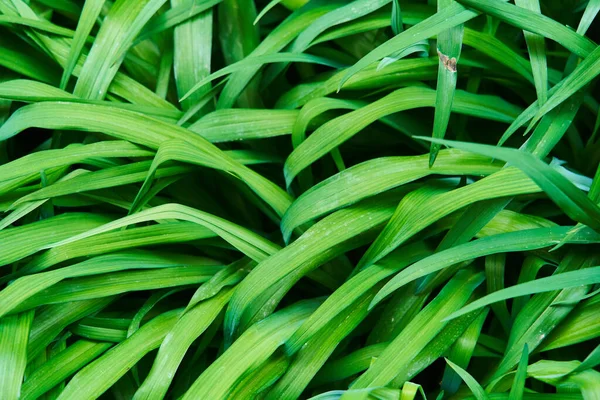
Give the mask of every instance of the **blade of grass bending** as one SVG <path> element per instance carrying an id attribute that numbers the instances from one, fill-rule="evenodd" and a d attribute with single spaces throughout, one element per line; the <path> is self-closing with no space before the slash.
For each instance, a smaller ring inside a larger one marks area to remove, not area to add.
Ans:
<path id="1" fill-rule="evenodd" d="M 100 215 L 85 213 L 69 213 L 46 219 L 18 227 L 7 229 L 0 231 L 0 265 L 6 265 L 13 262 L 35 253 L 43 246 L 58 240 L 62 240 L 77 234 L 99 226 L 109 221 L 109 218 Z"/>
<path id="2" fill-rule="evenodd" d="M 457 80 L 457 66 L 461 51 L 464 28 L 463 24 L 459 24 L 447 30 L 440 32 L 437 36 L 437 52 L 439 59 L 435 106 L 434 123 L 432 137 L 437 138 L 444 138 L 448 127 Z M 440 149 L 440 145 L 432 142 L 430 148 L 429 167 L 433 165 Z M 454 0 L 438 0 L 438 12 L 454 4 Z"/>
<path id="3" fill-rule="evenodd" d="M 520 194 L 535 193 L 540 191 L 539 187 L 518 169 L 512 167 L 501 170 L 474 183 L 454 189 L 455 186 L 443 185 L 438 182 L 423 186 L 401 200 L 393 216 L 378 237 L 367 250 L 358 264 L 358 268 L 364 268 L 376 262 L 402 244 L 418 232 L 447 215 L 464 207 L 483 200 L 497 199 Z"/>
<path id="4" fill-rule="evenodd" d="M 531 298 L 515 318 L 502 359 L 491 379 L 494 379 L 512 370 L 518 363 L 521 357 L 523 348 L 526 342 L 531 353 L 544 343 L 547 336 L 551 335 L 558 327 L 560 323 L 572 313 L 576 303 L 588 293 L 589 287 L 585 285 L 568 288 L 562 290 L 538 293 Z M 554 272 L 555 275 L 587 268 L 597 264 L 597 258 L 591 257 L 584 251 L 569 251 L 562 259 Z M 557 307 L 553 303 L 566 303 L 570 304 Z"/>
<path id="5" fill-rule="evenodd" d="M 176 139 L 193 145 L 184 147 L 194 152 L 194 156 L 197 161 L 232 173 L 244 180 L 248 181 L 253 190 L 257 192 L 261 197 L 266 196 L 265 201 L 272 206 L 279 215 L 283 214 L 291 202 L 290 196 L 278 186 L 268 180 L 261 175 L 233 160 L 216 147 L 197 135 L 184 128 L 153 118 L 129 111 L 105 106 L 97 106 L 69 103 L 55 103 L 47 102 L 34 104 L 20 108 L 0 129 L 0 141 L 4 140 L 29 127 L 37 126 L 46 128 L 100 131 L 115 137 L 144 145 L 156 149 L 160 147 L 162 143 L 172 139 Z"/>
<path id="6" fill-rule="evenodd" d="M 101 310 L 116 300 L 116 297 L 105 297 L 102 298 L 52 305 L 39 310 L 36 314 L 31 329 L 27 351 L 27 357 L 30 362 L 37 356 L 69 325 L 87 316 L 95 313 Z"/>
<path id="7" fill-rule="evenodd" d="M 193 23 L 198 21 L 199 15 L 206 12 L 207 14 L 212 12 L 211 8 L 220 3 L 223 0 L 179 0 L 176 6 L 174 1 L 172 1 L 172 8 L 159 15 L 151 19 L 144 27 L 133 43 L 133 47 L 143 41 L 150 39 L 154 35 L 170 28 L 183 26 L 189 23 Z"/>
<path id="8" fill-rule="evenodd" d="M 220 77 L 237 72 L 242 71 L 250 67 L 257 65 L 262 65 L 267 63 L 290 62 L 298 62 L 313 63 L 337 68 L 344 67 L 339 63 L 326 58 L 304 53 L 295 53 L 281 52 L 274 54 L 270 54 L 252 57 L 247 57 L 239 61 L 217 71 L 202 79 L 193 86 L 179 101 L 183 101 L 207 84 Z"/>
<path id="9" fill-rule="evenodd" d="M 126 249 L 163 244 L 178 243 L 216 237 L 214 233 L 208 229 L 191 222 L 171 222 L 104 233 L 51 249 L 37 256 L 22 268 L 17 271 L 17 276 L 38 273 L 62 262 L 80 257 L 98 255 Z"/>
<path id="10" fill-rule="evenodd" d="M 367 293 L 352 303 L 345 313 L 341 313 L 330 321 L 318 332 L 298 351 L 286 372 L 273 386 L 265 396 L 265 400 L 275 400 L 285 398 L 299 398 L 311 380 L 340 343 L 346 337 L 362 322 L 367 315 L 367 307 L 373 293 Z"/>
<path id="11" fill-rule="evenodd" d="M 86 41 L 100 14 L 105 2 L 104 0 L 86 0 L 80 15 L 75 33 L 61 79 L 60 85 L 60 89 L 65 90 L 69 80 L 80 56 Z"/>
<path id="12" fill-rule="evenodd" d="M 256 25 L 264 15 L 274 7 L 279 4 L 282 0 L 271 0 L 261 11 L 257 16 L 252 24 Z"/>
<path id="13" fill-rule="evenodd" d="M 428 255 L 431 251 L 422 243 L 416 243 L 404 247 L 383 260 L 380 265 L 375 265 L 360 272 L 346 282 L 327 298 L 323 303 L 288 340 L 285 345 L 286 353 L 292 355 L 299 351 L 306 342 L 321 330 L 338 315 L 340 315 L 363 295 L 367 293 L 381 281 L 395 272 Z"/>
<path id="14" fill-rule="evenodd" d="M 0 319 L 0 386 L 3 398 L 10 400 L 16 400 L 21 398 L 21 394 L 23 378 L 27 362 L 27 349 L 31 325 L 34 314 L 33 310 L 10 316 L 6 316 Z"/>
<path id="15" fill-rule="evenodd" d="M 212 266 L 177 266 L 168 268 L 114 272 L 107 274 L 76 278 L 67 282 L 60 282 L 27 299 L 16 307 L 14 311 L 26 310 L 44 305 L 84 300 L 101 297 L 106 297 L 135 291 L 152 290 L 198 284 L 208 281 L 221 267 Z"/>
<path id="16" fill-rule="evenodd" d="M 255 262 L 247 258 L 243 258 L 232 263 L 222 270 L 218 272 L 207 282 L 199 287 L 194 294 L 186 307 L 185 312 L 187 312 L 199 303 L 214 296 L 227 286 L 233 286 L 244 278 L 251 269 L 255 266 Z"/>
<path id="17" fill-rule="evenodd" d="M 77 144 L 70 145 L 63 149 L 52 149 L 29 154 L 5 164 L 0 165 L 0 173 L 2 181 L 13 179 L 55 167 L 80 163 L 89 158 L 112 157 L 148 157 L 153 155 L 153 152 L 126 141 L 104 141 L 85 145 Z"/>
<path id="18" fill-rule="evenodd" d="M 544 278 L 539 278 L 531 282 L 528 282 L 503 289 L 486 296 L 472 303 L 448 317 L 447 320 L 452 319 L 495 302 L 519 296 L 550 291 L 561 290 L 567 288 L 585 285 L 600 283 L 600 267 L 591 267 L 586 269 L 559 274 Z"/>
<path id="19" fill-rule="evenodd" d="M 354 203 L 363 199 L 433 174 L 450 175 L 489 175 L 499 170 L 499 164 L 487 158 L 473 157 L 467 153 L 445 150 L 441 150 L 437 164 L 429 168 L 427 162 L 428 155 L 417 156 L 383 157 L 358 164 L 315 185 L 296 199 L 284 215 L 281 222 L 281 228 L 285 239 L 289 240 L 294 229 L 303 224 L 335 210 Z"/>
<path id="20" fill-rule="evenodd" d="M 539 185 L 550 198 L 571 218 L 578 222 L 581 222 L 600 232 L 600 208 L 594 203 L 580 190 L 556 170 L 529 153 L 513 149 L 492 146 L 419 137 L 419 139 L 435 141 L 439 143 L 506 161 L 520 169 Z"/>
<path id="21" fill-rule="evenodd" d="M 539 228 L 493 235 L 470 242 L 462 244 L 434 254 L 406 268 L 388 282 L 380 291 L 371 303 L 371 309 L 394 291 L 406 284 L 429 274 L 463 261 L 470 260 L 481 256 L 500 253 L 532 250 L 551 246 L 561 240 L 569 231 L 571 227 L 553 227 L 551 228 Z M 573 238 L 573 243 L 594 243 L 600 239 L 600 235 L 589 230 Z M 491 296 L 502 291 L 491 293 Z"/>
<path id="22" fill-rule="evenodd" d="M 279 250 L 278 246 L 249 230 L 216 216 L 185 206 L 177 204 L 160 205 L 114 221 L 99 227 L 61 241 L 45 246 L 47 248 L 53 248 L 77 241 L 82 239 L 121 228 L 135 223 L 165 219 L 177 219 L 196 223 L 206 227 L 222 237 L 227 241 L 251 258 L 258 260 L 262 260 Z"/>
<path id="23" fill-rule="evenodd" d="M 339 252 L 348 250 L 347 246 L 351 248 L 361 245 L 365 240 L 359 235 L 380 225 L 390 217 L 391 211 L 390 206 L 395 196 L 390 199 L 386 198 L 367 201 L 338 211 L 328 216 L 310 228 L 299 238 L 293 243 L 257 265 L 239 285 L 229 305 L 224 324 L 226 335 L 233 338 L 256 316 L 258 311 L 267 301 L 262 298 L 270 290 L 276 290 L 278 286 L 288 285 L 288 289 L 297 281 L 308 272 L 314 269 Z"/>
<path id="24" fill-rule="evenodd" d="M 447 359 L 445 359 L 447 363 L 462 379 L 467 385 L 474 395 L 477 400 L 488 400 L 489 398 L 487 394 L 478 382 L 466 371 L 462 368 L 451 361 Z"/>
<path id="25" fill-rule="evenodd" d="M 600 74 L 600 46 L 598 46 L 583 59 L 571 74 L 568 75 L 561 83 L 559 88 L 549 97 L 547 102 L 540 106 L 539 110 L 530 123 L 529 128 L 533 126 L 545 115 L 550 111 L 562 103 L 590 82 Z"/>
<path id="26" fill-rule="evenodd" d="M 359 109 L 329 121 L 321 126 L 289 155 L 284 166 L 284 173 L 288 187 L 298 173 L 333 149 L 348 140 L 362 129 L 379 119 L 390 114 L 410 109 L 433 106 L 435 102 L 435 91 L 428 88 L 415 86 L 399 89 L 386 96 Z M 512 120 L 517 111 L 514 107 L 497 98 L 458 91 L 452 105 L 455 112 L 478 116 L 484 118 L 508 122 Z"/>
<path id="27" fill-rule="evenodd" d="M 89 259 L 79 263 L 47 272 L 29 275 L 20 278 L 13 282 L 0 293 L 1 304 L 0 309 L 0 316 L 4 316 L 27 299 L 65 279 L 88 276 L 132 269 L 142 269 L 165 268 L 186 265 L 218 265 L 219 263 L 206 258 L 176 257 L 168 254 L 158 255 L 137 251 L 137 252 L 109 254 Z"/>
<path id="28" fill-rule="evenodd" d="M 590 369 L 565 377 L 564 376 L 567 372 L 572 370 L 580 364 L 578 361 L 559 361 L 541 360 L 528 367 L 528 375 L 543 382 L 554 386 L 558 389 L 569 388 L 576 388 L 580 390 L 581 394 L 584 399 L 596 399 L 600 390 L 600 372 Z"/>
<path id="29" fill-rule="evenodd" d="M 229 393 L 229 398 L 243 400 L 251 400 L 256 398 L 259 394 L 263 393 L 277 381 L 286 371 L 289 365 L 289 360 L 282 352 L 277 352 L 264 363 L 238 382 L 234 388 Z"/>
<path id="30" fill-rule="evenodd" d="M 37 20 L 28 18 L 24 18 L 12 15 L 0 15 L 0 25 L 7 25 L 14 24 L 21 25 L 37 29 L 45 32 L 68 37 L 73 37 L 75 34 L 75 32 L 69 29 L 64 28 L 54 24 L 47 21 Z"/>
<path id="31" fill-rule="evenodd" d="M 578 34 L 573 30 L 559 22 L 539 13 L 522 8 L 502 0 L 458 0 L 458 2 L 471 8 L 490 15 L 508 24 L 555 41 L 574 53 L 584 58 L 596 48 L 595 43 L 586 37 Z"/>
<path id="32" fill-rule="evenodd" d="M 188 129 L 199 134 L 209 141 L 213 143 L 241 140 L 266 138 L 288 134 L 292 133 L 292 128 L 298 116 L 298 111 L 294 110 L 270 110 L 248 109 L 222 109 L 208 114 L 188 127 Z"/>
<path id="33" fill-rule="evenodd" d="M 450 348 L 446 357 L 450 361 L 462 368 L 467 368 L 470 362 L 484 323 L 488 314 L 487 312 L 481 312 L 476 318 L 453 344 Z M 461 382 L 461 378 L 451 367 L 447 366 L 444 371 L 441 385 L 441 389 L 448 394 L 454 394 L 459 389 Z"/>

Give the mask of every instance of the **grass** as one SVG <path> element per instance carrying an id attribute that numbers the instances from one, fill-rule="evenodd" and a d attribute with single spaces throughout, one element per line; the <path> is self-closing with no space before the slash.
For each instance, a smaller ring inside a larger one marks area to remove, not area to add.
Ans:
<path id="1" fill-rule="evenodd" d="M 0 0 L 0 399 L 84 400 L 89 399 L 382 399 L 386 400 L 439 399 L 600 399 L 600 107 L 597 86 L 600 71 L 599 0 L 310 0 Z"/>

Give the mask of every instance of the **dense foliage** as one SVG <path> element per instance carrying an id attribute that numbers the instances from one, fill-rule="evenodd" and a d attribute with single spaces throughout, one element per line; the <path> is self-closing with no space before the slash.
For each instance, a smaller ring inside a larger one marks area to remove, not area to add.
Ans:
<path id="1" fill-rule="evenodd" d="M 274 0 L 0 0 L 0 400 L 29 399 L 357 399 L 600 399 L 600 194 L 599 93 L 593 84 L 600 73 L 599 0 Z"/>

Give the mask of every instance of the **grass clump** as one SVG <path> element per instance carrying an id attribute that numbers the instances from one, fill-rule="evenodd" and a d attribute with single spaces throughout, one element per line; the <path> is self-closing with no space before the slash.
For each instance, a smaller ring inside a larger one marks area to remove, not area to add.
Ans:
<path id="1" fill-rule="evenodd" d="M 600 393 L 600 207 L 600 117 L 597 78 L 600 73 L 600 46 L 596 45 L 600 2 L 595 0 L 438 0 L 268 1 L 238 0 L 0 0 L 0 399 L 419 399 L 597 399 Z"/>

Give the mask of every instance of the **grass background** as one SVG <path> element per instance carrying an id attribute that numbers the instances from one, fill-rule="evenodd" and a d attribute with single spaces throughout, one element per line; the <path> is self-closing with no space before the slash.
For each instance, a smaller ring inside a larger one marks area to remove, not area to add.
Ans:
<path id="1" fill-rule="evenodd" d="M 600 293 L 600 162 L 598 77 L 600 73 L 599 0 L 420 0 L 273 0 L 0 0 L 0 399 L 416 399 L 600 399 Z"/>

